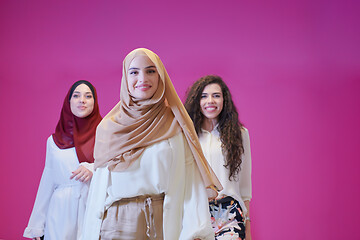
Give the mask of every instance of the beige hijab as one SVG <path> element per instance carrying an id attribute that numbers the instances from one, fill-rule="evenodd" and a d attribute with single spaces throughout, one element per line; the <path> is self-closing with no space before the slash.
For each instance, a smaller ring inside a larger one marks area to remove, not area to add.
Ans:
<path id="1" fill-rule="evenodd" d="M 214 187 L 218 190 L 222 190 L 222 186 L 211 168 L 208 164 L 204 156 L 196 133 L 193 124 L 176 92 L 163 64 L 158 56 L 153 52 L 144 48 L 140 48 L 132 51 L 125 58 L 123 64 L 123 74 L 121 84 L 120 101 L 104 118 L 97 128 L 95 147 L 94 152 L 95 164 L 95 168 L 102 167 L 107 165 L 110 171 L 124 171 L 135 161 L 140 157 L 146 147 L 171 137 L 182 131 L 186 138 L 206 187 Z M 153 97 L 149 99 L 143 100 L 136 99 L 130 96 L 128 89 L 127 76 L 128 69 L 133 59 L 140 55 L 145 55 L 154 63 L 160 76 L 158 87 Z"/>

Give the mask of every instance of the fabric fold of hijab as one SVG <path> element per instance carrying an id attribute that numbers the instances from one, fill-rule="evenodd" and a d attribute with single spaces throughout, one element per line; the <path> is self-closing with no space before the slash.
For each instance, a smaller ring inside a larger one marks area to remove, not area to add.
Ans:
<path id="1" fill-rule="evenodd" d="M 63 105 L 58 123 L 55 130 L 55 133 L 52 135 L 55 143 L 60 149 L 65 149 L 75 147 L 76 152 L 79 162 L 86 162 L 93 163 L 94 161 L 93 153 L 94 149 L 96 128 L 102 119 L 100 114 L 99 109 L 96 90 L 91 84 L 91 83 L 85 80 L 81 80 L 74 83 L 68 92 L 64 100 Z M 84 118 L 80 118 L 76 116 L 71 112 L 70 103 L 70 99 L 74 89 L 81 84 L 86 84 L 91 90 L 93 94 L 94 100 L 94 107 L 92 113 L 88 116 Z"/>
<path id="2" fill-rule="evenodd" d="M 107 166 L 109 170 L 118 172 L 126 170 L 130 165 L 140 157 L 146 147 L 171 137 L 182 131 L 184 134 L 188 143 L 206 187 L 213 186 L 221 191 L 222 187 L 216 176 L 203 155 L 193 124 L 176 92 L 163 64 L 158 56 L 150 50 L 143 48 L 139 48 L 134 50 L 127 55 L 123 62 L 123 73 L 121 82 L 120 101 L 104 118 L 97 128 L 95 148 L 94 152 L 95 162 L 95 168 Z M 143 100 L 136 99 L 129 94 L 128 87 L 127 75 L 130 64 L 134 58 L 141 55 L 147 56 L 154 64 L 160 76 L 158 88 L 152 98 Z"/>

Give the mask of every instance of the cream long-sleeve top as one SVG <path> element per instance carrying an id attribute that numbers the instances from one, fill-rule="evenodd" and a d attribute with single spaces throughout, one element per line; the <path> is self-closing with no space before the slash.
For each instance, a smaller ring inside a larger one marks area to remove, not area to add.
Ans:
<path id="1" fill-rule="evenodd" d="M 241 129 L 244 152 L 242 156 L 241 170 L 240 170 L 239 174 L 235 180 L 229 180 L 230 170 L 224 167 L 225 161 L 221 146 L 220 134 L 218 130 L 217 129 L 217 124 L 211 132 L 209 132 L 203 129 L 200 131 L 203 131 L 199 135 L 199 139 L 202 149 L 207 160 L 217 176 L 223 187 L 223 190 L 219 192 L 218 199 L 226 196 L 230 196 L 237 200 L 241 206 L 242 209 L 245 215 L 248 212 L 245 206 L 244 201 L 251 200 L 252 196 L 251 169 L 251 163 L 250 140 L 248 131 L 245 127 Z"/>
<path id="2" fill-rule="evenodd" d="M 201 176 L 183 134 L 179 133 L 173 137 L 147 147 L 143 153 L 126 171 L 120 172 L 110 172 L 107 167 L 103 167 L 96 169 L 91 183 L 84 224 L 82 240 L 99 240 L 100 229 L 104 213 L 114 202 L 124 198 L 129 198 L 144 195 L 153 195 L 165 193 L 163 208 L 163 234 L 164 240 L 192 240 L 197 238 L 204 239 L 214 239 L 214 234 L 211 226 L 207 195 Z"/>
<path id="3" fill-rule="evenodd" d="M 55 143 L 51 135 L 47 141 L 45 166 L 43 172 L 32 212 L 23 236 L 29 238 L 39 237 L 44 235 L 45 240 L 78 240 L 82 231 L 83 220 L 89 187 L 89 183 L 83 183 L 74 179 L 70 179 L 72 172 L 80 166 L 76 153 L 75 148 L 59 149 Z M 89 170 L 93 171 L 93 163 L 86 163 L 80 163 Z"/>

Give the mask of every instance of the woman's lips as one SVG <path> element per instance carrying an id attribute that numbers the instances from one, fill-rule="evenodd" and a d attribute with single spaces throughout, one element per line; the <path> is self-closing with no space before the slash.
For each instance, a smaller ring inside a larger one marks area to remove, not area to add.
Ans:
<path id="1" fill-rule="evenodd" d="M 151 85 L 145 84 L 141 84 L 143 85 L 139 85 L 135 87 L 137 89 L 142 91 L 146 91 L 151 88 Z"/>
<path id="2" fill-rule="evenodd" d="M 216 106 L 207 106 L 209 107 L 205 107 L 205 110 L 209 112 L 212 112 L 216 110 Z"/>

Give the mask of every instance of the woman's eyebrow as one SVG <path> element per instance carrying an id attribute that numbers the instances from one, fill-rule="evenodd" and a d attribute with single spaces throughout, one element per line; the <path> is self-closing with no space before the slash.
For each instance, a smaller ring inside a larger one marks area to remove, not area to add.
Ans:
<path id="1" fill-rule="evenodd" d="M 75 91 L 72 93 L 78 93 L 79 95 L 80 91 Z M 91 93 L 92 95 L 92 92 L 90 91 L 84 93 L 87 94 Z"/>
<path id="2" fill-rule="evenodd" d="M 152 68 L 157 68 L 155 66 L 151 65 L 146 67 L 145 68 L 145 69 Z M 131 70 L 135 69 L 136 70 L 140 70 L 140 68 L 136 67 L 132 67 L 128 69 Z"/>
<path id="3" fill-rule="evenodd" d="M 141 68 L 132 67 L 128 69 L 131 70 L 135 70 L 133 69 L 138 70 Z"/>
<path id="4" fill-rule="evenodd" d="M 151 65 L 152 66 L 145 67 L 145 69 L 150 68 L 157 68 L 155 66 Z"/>

